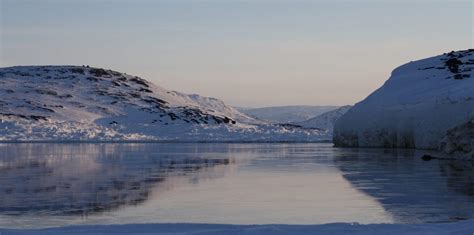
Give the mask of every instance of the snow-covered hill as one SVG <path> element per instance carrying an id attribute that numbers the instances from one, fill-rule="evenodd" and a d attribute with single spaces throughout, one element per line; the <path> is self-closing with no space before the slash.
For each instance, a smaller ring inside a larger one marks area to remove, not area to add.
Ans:
<path id="1" fill-rule="evenodd" d="M 274 123 L 291 123 L 304 121 L 324 113 L 339 108 L 336 106 L 319 106 L 297 105 L 292 106 L 277 106 L 273 107 L 251 108 L 236 108 L 240 111 L 252 117 L 262 120 L 268 121 Z"/>
<path id="2" fill-rule="evenodd" d="M 336 121 L 348 111 L 352 106 L 347 105 L 349 106 L 343 106 L 337 109 L 324 113 L 312 118 L 302 122 L 293 123 L 296 125 L 301 126 L 305 128 L 313 128 L 326 130 L 330 132 L 331 134 L 333 131 L 334 125 Z"/>
<path id="3" fill-rule="evenodd" d="M 155 85 L 139 77 L 106 69 L 75 66 L 21 66 L 17 67 L 0 68 L 0 141 L 45 140 L 99 140 L 110 141 L 133 140 L 172 140 L 195 141 L 310 141 L 328 139 L 328 135 L 324 132 L 270 124 L 259 121 L 244 114 L 216 99 L 170 91 Z"/>
<path id="4" fill-rule="evenodd" d="M 334 142 L 336 146 L 387 147 L 402 147 L 435 149 L 439 148 L 440 143 L 450 129 L 468 122 L 474 118 L 474 49 L 452 52 L 402 65 L 393 71 L 389 80 L 380 88 L 352 108 L 336 122 L 334 133 Z"/>

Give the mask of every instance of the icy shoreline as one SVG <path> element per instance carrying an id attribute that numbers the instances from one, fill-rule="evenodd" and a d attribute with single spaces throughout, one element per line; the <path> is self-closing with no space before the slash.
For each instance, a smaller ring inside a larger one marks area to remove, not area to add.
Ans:
<path id="1" fill-rule="evenodd" d="M 133 143 L 142 144 L 152 144 L 185 143 L 192 143 L 215 144 L 271 144 L 273 143 L 278 144 L 282 144 L 289 143 L 287 144 L 308 143 L 332 143 L 332 140 L 310 140 L 306 141 L 302 140 L 281 140 L 283 141 L 275 140 L 220 140 L 198 141 L 188 140 L 190 141 L 182 140 L 119 140 L 115 141 L 111 140 L 66 140 L 24 140 L 17 141 L 14 140 L 10 141 L 0 141 L 0 144 L 43 144 L 41 143 L 48 144 L 110 144 L 129 144 Z"/>
<path id="2" fill-rule="evenodd" d="M 214 224 L 136 224 L 114 225 L 94 225 L 72 226 L 32 230 L 10 229 L 0 229 L 0 234 L 102 234 L 203 234 L 225 234 L 229 235 L 234 234 L 473 234 L 474 228 L 474 221 L 468 220 L 459 222 L 449 223 L 417 224 L 368 224 L 366 225 L 354 223 L 336 223 L 316 225 L 288 225 L 280 224 L 258 225 L 236 225 Z"/>

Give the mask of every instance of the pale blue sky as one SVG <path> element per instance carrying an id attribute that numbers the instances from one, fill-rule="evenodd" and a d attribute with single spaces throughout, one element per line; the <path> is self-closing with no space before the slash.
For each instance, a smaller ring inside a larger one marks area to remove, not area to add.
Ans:
<path id="1" fill-rule="evenodd" d="M 285 105 L 293 104 L 330 105 L 352 104 L 365 97 L 385 81 L 393 68 L 406 62 L 448 51 L 473 47 L 473 1 L 462 1 L 401 0 L 291 1 L 249 0 L 245 1 L 217 0 L 170 0 L 166 1 L 132 0 L 0 0 L 1 15 L 0 66 L 52 64 L 89 64 L 141 76 L 166 88 L 220 98 L 233 105 L 246 106 Z"/>

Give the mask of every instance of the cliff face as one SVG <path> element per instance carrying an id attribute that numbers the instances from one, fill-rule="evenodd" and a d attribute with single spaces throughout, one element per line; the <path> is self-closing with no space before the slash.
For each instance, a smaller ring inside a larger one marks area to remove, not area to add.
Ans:
<path id="1" fill-rule="evenodd" d="M 406 148 L 438 149 L 442 139 L 446 136 L 447 131 L 474 118 L 474 49 L 452 52 L 402 65 L 393 71 L 391 76 L 384 85 L 362 101 L 358 103 L 336 122 L 333 139 L 336 146 L 347 147 L 373 147 Z"/>

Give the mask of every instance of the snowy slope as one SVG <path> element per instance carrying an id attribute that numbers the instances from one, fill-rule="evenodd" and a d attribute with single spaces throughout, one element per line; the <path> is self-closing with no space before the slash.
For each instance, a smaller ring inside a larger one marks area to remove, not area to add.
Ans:
<path id="1" fill-rule="evenodd" d="M 319 115 L 308 120 L 301 122 L 293 123 L 296 125 L 303 126 L 301 127 L 308 128 L 314 128 L 328 130 L 331 134 L 333 131 L 334 125 L 336 121 L 348 111 L 352 106 L 343 106 L 339 108 Z"/>
<path id="2" fill-rule="evenodd" d="M 467 122 L 474 118 L 474 49 L 453 52 L 409 63 L 396 68 L 387 82 L 364 100 L 357 104 L 336 122 L 334 133 L 334 142 L 336 146 L 387 147 L 402 147 L 435 149 L 439 148 L 440 142 L 446 134 L 447 130 Z"/>
<path id="3" fill-rule="evenodd" d="M 328 138 L 326 133 L 274 125 L 255 120 L 216 99 L 170 91 L 155 85 L 141 78 L 110 70 L 76 66 L 23 66 L 19 67 L 0 68 L 0 141 L 43 140 L 105 140 L 109 141 L 132 140 L 175 140 L 198 141 L 274 141 L 319 140 Z"/>
<path id="4" fill-rule="evenodd" d="M 337 106 L 316 106 L 298 105 L 293 106 L 277 106 L 273 107 L 251 108 L 236 108 L 246 114 L 261 120 L 265 120 L 274 123 L 290 123 L 304 121 L 321 114 L 338 108 Z"/>

